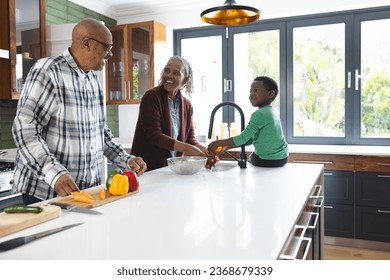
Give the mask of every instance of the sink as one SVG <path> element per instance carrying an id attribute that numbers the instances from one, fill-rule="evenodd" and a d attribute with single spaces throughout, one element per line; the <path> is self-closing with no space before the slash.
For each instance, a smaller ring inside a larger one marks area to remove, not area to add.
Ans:
<path id="1" fill-rule="evenodd" d="M 209 171 L 216 172 L 222 172 L 227 171 L 233 168 L 238 167 L 238 163 L 234 161 L 220 161 Z"/>

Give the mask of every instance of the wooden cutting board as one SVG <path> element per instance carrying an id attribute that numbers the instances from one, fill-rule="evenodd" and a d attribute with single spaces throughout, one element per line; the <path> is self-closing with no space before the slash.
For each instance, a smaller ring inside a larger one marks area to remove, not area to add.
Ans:
<path id="1" fill-rule="evenodd" d="M 138 191 L 130 192 L 124 195 L 118 196 L 110 195 L 107 190 L 106 195 L 106 199 L 102 200 L 99 196 L 99 192 L 103 189 L 106 190 L 106 186 L 101 186 L 93 188 L 84 190 L 89 193 L 94 199 L 94 202 L 90 204 L 85 203 L 76 201 L 70 196 L 58 198 L 59 199 L 53 199 L 53 202 L 61 203 L 75 206 L 85 208 L 93 208 L 121 199 L 135 194 L 139 192 Z"/>
<path id="2" fill-rule="evenodd" d="M 43 208 L 42 212 L 38 214 L 32 213 L 14 213 L 8 214 L 4 212 L 0 214 L 0 237 L 13 233 L 32 226 L 48 221 L 55 218 L 59 217 L 61 213 L 61 208 L 57 206 L 49 205 L 36 205 Z"/>

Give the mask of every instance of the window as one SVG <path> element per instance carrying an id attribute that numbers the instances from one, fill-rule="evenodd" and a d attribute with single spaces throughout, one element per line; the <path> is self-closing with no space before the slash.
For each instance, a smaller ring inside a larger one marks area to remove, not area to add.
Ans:
<path id="1" fill-rule="evenodd" d="M 273 104 L 279 111 L 288 143 L 332 144 L 386 145 L 390 137 L 390 54 L 387 50 L 390 43 L 390 38 L 384 35 L 390 28 L 390 7 L 376 8 L 260 21 L 248 25 L 226 28 L 212 26 L 179 30 L 174 31 L 175 54 L 190 57 L 195 66 L 194 73 L 202 73 L 197 79 L 193 100 L 197 123 L 196 134 L 207 135 L 210 114 L 212 108 L 222 101 L 233 101 L 244 110 L 246 123 L 256 108 L 251 107 L 248 98 L 250 84 L 256 76 L 264 75 L 271 76 L 279 83 L 280 91 L 279 97 Z M 230 136 L 225 134 L 227 124 L 228 131 L 237 130 L 237 114 L 232 110 L 223 109 L 223 114 L 218 114 L 218 122 L 215 134 L 224 138 Z M 218 43 L 210 41 L 212 34 L 219 37 Z M 206 95 L 202 95 L 204 89 L 214 89 Z M 217 62 L 211 66 L 210 61 L 212 55 Z M 203 37 L 209 37 L 205 42 Z"/>
<path id="2" fill-rule="evenodd" d="M 314 136 L 345 137 L 345 81 L 344 77 L 345 69 L 345 29 L 344 24 L 331 24 L 325 25 L 295 28 L 293 30 L 293 90 L 291 98 L 293 99 L 293 116 L 294 120 L 293 129 L 294 136 Z"/>
<path id="3" fill-rule="evenodd" d="M 359 80 L 360 82 L 360 102 L 361 106 L 360 115 L 360 138 L 390 138 L 390 54 L 388 50 L 390 43 L 390 38 L 387 36 L 382 36 L 390 30 L 390 19 L 384 19 L 382 20 L 370 20 L 361 22 L 361 58 L 360 73 L 356 69 L 356 74 L 360 79 L 356 82 L 356 90 L 359 90 Z"/>
<path id="4" fill-rule="evenodd" d="M 250 86 L 255 77 L 266 75 L 272 77 L 280 85 L 280 53 L 279 30 L 268 30 L 264 31 L 239 33 L 234 35 L 234 77 L 235 93 L 234 100 L 243 110 L 245 114 L 245 119 L 248 121 L 251 115 L 257 108 L 252 107 L 249 101 L 249 94 Z M 280 105 L 280 95 L 278 95 L 272 105 L 279 111 Z"/>

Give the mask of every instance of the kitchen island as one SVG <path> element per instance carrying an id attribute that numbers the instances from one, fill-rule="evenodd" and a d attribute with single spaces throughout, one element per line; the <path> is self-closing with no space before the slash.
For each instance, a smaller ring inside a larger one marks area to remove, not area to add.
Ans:
<path id="1" fill-rule="evenodd" d="M 83 222 L 84 224 L 0 254 L 0 259 L 14 260 L 19 259 L 69 259 L 136 259 L 140 260 L 157 259 L 209 259 L 227 260 L 232 259 L 258 259 L 271 260 L 278 259 L 305 208 L 314 186 L 323 183 L 323 164 L 296 164 L 290 163 L 280 168 L 259 168 L 248 164 L 248 168 L 242 169 L 235 167 L 223 172 L 214 172 L 205 170 L 195 175 L 176 175 L 167 167 L 148 172 L 139 177 L 140 188 L 138 193 L 94 209 L 104 213 L 98 216 L 63 211 L 60 217 L 30 228 L 0 238 L 0 242 L 49 229 L 70 224 Z"/>

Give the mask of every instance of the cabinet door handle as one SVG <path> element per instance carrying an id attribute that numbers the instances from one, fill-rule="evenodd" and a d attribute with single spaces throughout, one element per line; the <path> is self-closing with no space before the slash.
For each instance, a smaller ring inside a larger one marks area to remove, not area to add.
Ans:
<path id="1" fill-rule="evenodd" d="M 390 211 L 378 209 L 377 212 L 380 213 L 390 214 Z"/>
<path id="2" fill-rule="evenodd" d="M 331 172 L 324 172 L 324 176 L 333 176 L 333 173 Z"/>
<path id="3" fill-rule="evenodd" d="M 333 206 L 328 205 L 324 205 L 324 208 L 331 209 L 333 209 Z"/>
<path id="4" fill-rule="evenodd" d="M 390 175 L 377 175 L 378 178 L 390 178 Z"/>
<path id="5" fill-rule="evenodd" d="M 323 164 L 333 164 L 333 161 L 318 161 L 302 160 L 293 160 L 294 163 L 308 163 Z"/>
<path id="6" fill-rule="evenodd" d="M 133 99 L 134 97 L 132 96 L 131 89 L 131 82 L 129 81 L 127 81 L 128 86 L 127 87 L 128 89 L 126 93 L 125 94 L 125 99 Z"/>

